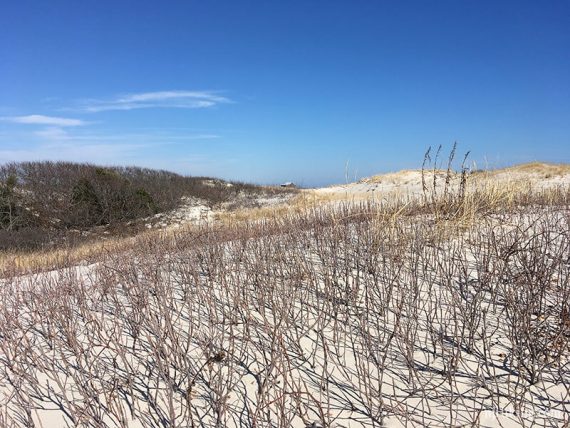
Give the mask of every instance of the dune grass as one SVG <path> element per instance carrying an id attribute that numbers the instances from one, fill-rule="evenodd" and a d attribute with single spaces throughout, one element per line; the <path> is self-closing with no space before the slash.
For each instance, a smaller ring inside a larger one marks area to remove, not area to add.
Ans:
<path id="1" fill-rule="evenodd" d="M 146 232 L 136 237 L 52 256 L 59 270 L 37 275 L 7 275 L 2 279 L 0 317 L 0 420 L 4 426 L 58 425 L 115 427 L 234 426 L 302 427 L 311 426 L 467 426 L 509 424 L 516 426 L 559 426 L 569 422 L 570 402 L 570 282 L 567 261 L 570 253 L 569 190 L 496 186 L 402 199 L 333 202 L 301 197 L 289 206 L 242 211 L 215 224 Z M 72 267 L 80 257 L 92 257 L 93 265 Z M 51 255 L 38 254 L 33 266 L 41 266 Z"/>

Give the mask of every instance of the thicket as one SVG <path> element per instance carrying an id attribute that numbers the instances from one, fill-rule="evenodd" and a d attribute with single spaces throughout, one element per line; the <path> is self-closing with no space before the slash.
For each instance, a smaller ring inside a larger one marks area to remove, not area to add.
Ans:
<path id="1" fill-rule="evenodd" d="M 49 426 L 108 427 L 344 427 L 568 426 L 570 411 L 570 216 L 570 191 L 519 195 L 512 205 L 497 204 L 488 212 L 488 197 L 463 202 L 468 205 L 482 203 L 477 219 L 464 228 L 463 223 L 441 218 L 431 204 L 401 207 L 376 202 L 324 205 L 304 212 L 228 228 L 208 227 L 159 239 L 141 236 L 137 244 L 122 252 L 109 252 L 96 264 L 35 275 L 4 277 L 0 300 L 0 425 L 8 427 Z"/>
<path id="2" fill-rule="evenodd" d="M 0 426 L 169 427 L 272 427 L 493 426 L 553 427 L 570 425 L 570 187 L 524 192 L 498 186 L 470 188 L 464 168 L 457 174 L 435 167 L 426 173 L 426 154 L 423 197 L 412 200 L 371 200 L 360 203 L 323 204 L 275 217 L 229 225 L 207 225 L 162 236 L 143 234 L 126 247 L 103 253 L 94 264 L 74 266 L 72 259 L 59 270 L 29 275 L 5 272 L 0 294 Z M 92 187 L 79 185 L 75 198 L 95 207 Z M 8 196 L 18 184 L 2 187 Z"/>
<path id="3" fill-rule="evenodd" d="M 188 177 L 165 171 L 134 167 L 102 167 L 93 165 L 64 162 L 25 162 L 0 165 L 0 249 L 19 247 L 37 247 L 65 234 L 69 229 L 84 229 L 99 226 L 119 226 L 133 220 L 140 219 L 177 208 L 184 197 L 198 198 L 212 207 L 235 199 L 242 194 L 253 195 L 280 192 L 284 190 L 234 182 L 230 183 L 205 177 Z"/>

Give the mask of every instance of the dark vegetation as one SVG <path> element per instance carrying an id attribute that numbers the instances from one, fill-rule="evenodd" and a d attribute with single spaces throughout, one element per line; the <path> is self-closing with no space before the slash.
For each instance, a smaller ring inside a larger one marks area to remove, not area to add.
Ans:
<path id="1" fill-rule="evenodd" d="M 0 165 L 0 250 L 18 248 L 38 248 L 54 242 L 77 240 L 78 232 L 97 228 L 114 231 L 134 231 L 141 223 L 137 221 L 153 215 L 175 209 L 181 204 L 183 197 L 195 198 L 212 207 L 224 204 L 236 206 L 235 201 L 245 196 L 254 197 L 270 196 L 279 193 L 292 193 L 291 189 L 265 187 L 201 177 L 189 177 L 161 170 L 155 170 L 136 167 L 102 167 L 93 165 L 63 162 L 26 162 Z"/>

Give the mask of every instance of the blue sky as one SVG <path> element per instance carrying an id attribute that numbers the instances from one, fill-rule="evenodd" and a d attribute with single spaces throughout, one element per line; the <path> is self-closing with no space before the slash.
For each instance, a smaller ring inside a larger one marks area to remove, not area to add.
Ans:
<path id="1" fill-rule="evenodd" d="M 345 181 L 346 163 L 351 178 L 392 170 L 419 167 L 426 147 L 441 144 L 448 148 L 457 140 L 460 152 L 471 150 L 478 166 L 498 166 L 535 160 L 570 162 L 570 1 L 385 1 L 381 0 L 197 1 L 18 1 L 3 1 L 0 25 L 0 162 L 41 159 L 87 161 L 95 163 L 140 165 L 168 169 L 191 175 L 208 175 L 264 183 L 294 181 L 309 186 Z"/>

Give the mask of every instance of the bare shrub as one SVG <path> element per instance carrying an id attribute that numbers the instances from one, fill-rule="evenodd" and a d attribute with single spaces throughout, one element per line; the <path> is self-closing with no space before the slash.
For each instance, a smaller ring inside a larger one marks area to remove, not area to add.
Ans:
<path id="1" fill-rule="evenodd" d="M 30 275 L 8 275 L 1 281 L 0 300 L 0 422 L 6 426 L 56 425 L 126 427 L 223 426 L 287 427 L 294 426 L 349 426 L 378 427 L 397 422 L 411 426 L 470 426 L 515 423 L 522 426 L 560 426 L 567 423 L 570 410 L 569 338 L 570 318 L 568 277 L 570 250 L 567 192 L 559 191 L 558 198 L 543 193 L 517 196 L 517 204 L 475 211 L 478 218 L 468 224 L 446 220 L 434 222 L 432 201 L 391 205 L 385 203 L 337 204 L 229 226 L 207 226 L 163 236 L 142 236 L 126 248 L 103 255 L 97 263 Z"/>

